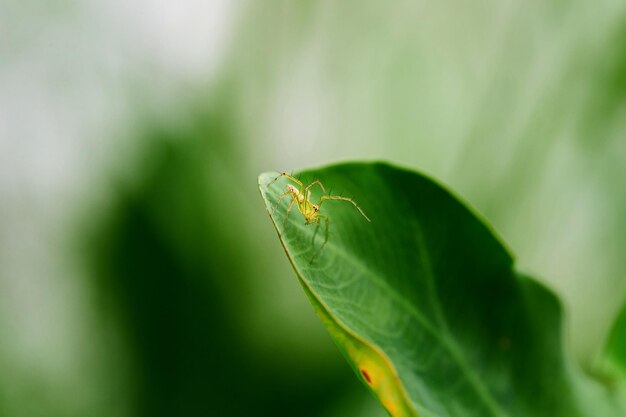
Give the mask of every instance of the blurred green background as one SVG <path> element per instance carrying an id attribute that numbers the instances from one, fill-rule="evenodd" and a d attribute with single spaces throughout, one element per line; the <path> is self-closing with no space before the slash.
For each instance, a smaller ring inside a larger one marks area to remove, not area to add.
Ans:
<path id="1" fill-rule="evenodd" d="M 262 171 L 299 169 L 348 159 L 387 160 L 428 173 L 448 185 L 488 219 L 516 255 L 519 268 L 540 278 L 562 296 L 567 314 L 567 347 L 588 371 L 626 291 L 626 2 L 484 0 L 472 1 L 191 1 L 23 2 L 4 0 L 0 5 L 0 416 L 242 416 L 381 417 L 385 414 L 353 376 L 313 312 L 288 264 L 257 192 L 256 177 Z"/>

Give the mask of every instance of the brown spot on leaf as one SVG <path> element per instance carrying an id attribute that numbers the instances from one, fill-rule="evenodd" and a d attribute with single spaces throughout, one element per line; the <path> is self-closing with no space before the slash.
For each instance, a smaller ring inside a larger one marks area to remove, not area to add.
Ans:
<path id="1" fill-rule="evenodd" d="M 368 384 L 371 384 L 372 382 L 371 378 L 369 374 L 365 369 L 361 369 L 361 374 L 365 380 Z"/>

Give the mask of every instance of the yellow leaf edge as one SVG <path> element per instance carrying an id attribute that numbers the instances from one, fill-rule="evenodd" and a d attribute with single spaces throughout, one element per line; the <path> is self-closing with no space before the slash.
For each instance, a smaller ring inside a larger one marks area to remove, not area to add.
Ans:
<path id="1" fill-rule="evenodd" d="M 335 343 L 361 381 L 366 385 L 392 417 L 419 417 L 410 400 L 407 392 L 399 377 L 397 372 L 391 361 L 378 346 L 366 340 L 353 332 L 331 315 L 328 309 L 307 284 L 285 245 L 277 224 L 270 212 L 264 193 L 259 182 L 261 194 L 266 204 L 266 208 L 277 233 L 281 244 L 290 262 L 307 297 L 313 306 L 316 313 L 328 330 Z"/>
<path id="2" fill-rule="evenodd" d="M 357 376 L 369 389 L 392 417 L 420 417 L 414 408 L 395 368 L 390 360 L 379 347 L 356 334 L 332 315 L 329 310 L 315 294 L 306 282 L 286 247 L 276 222 L 267 204 L 261 180 L 263 173 L 259 177 L 259 190 L 265 202 L 266 209 L 277 233 L 281 245 L 306 295 L 318 316 L 326 327 L 333 340 Z"/>
<path id="3" fill-rule="evenodd" d="M 350 330 L 330 314 L 328 310 L 312 291 L 302 277 L 287 250 L 283 245 L 292 266 L 307 296 L 319 318 L 328 330 L 335 343 L 361 381 L 366 385 L 392 417 L 419 417 L 417 413 L 412 406 L 407 393 L 391 361 L 382 351 L 379 347 L 372 343 L 367 341 Z"/>

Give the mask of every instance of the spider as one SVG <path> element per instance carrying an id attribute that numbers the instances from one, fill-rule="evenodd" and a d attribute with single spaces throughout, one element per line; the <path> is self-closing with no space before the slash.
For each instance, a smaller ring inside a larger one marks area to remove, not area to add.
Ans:
<path id="1" fill-rule="evenodd" d="M 304 217 L 306 225 L 313 224 L 317 224 L 313 239 L 314 243 L 320 224 L 320 220 L 324 220 L 324 241 L 309 263 L 311 263 L 317 257 L 328 241 L 328 234 L 330 221 L 328 216 L 320 213 L 321 206 L 325 201 L 332 200 L 338 200 L 350 202 L 369 223 L 371 221 L 355 201 L 350 198 L 339 196 L 325 195 L 321 196 L 317 204 L 311 202 L 311 188 L 317 184 L 325 194 L 326 192 L 324 186 L 319 180 L 315 180 L 306 186 L 300 181 L 291 175 L 284 172 L 281 173 L 268 184 L 268 188 L 277 180 L 282 177 L 285 177 L 299 186 L 297 187 L 292 184 L 287 184 L 284 193 L 280 196 L 271 212 L 272 214 L 283 199 L 290 196 L 291 200 L 287 209 L 283 223 L 283 231 L 288 217 L 294 205 Z"/>

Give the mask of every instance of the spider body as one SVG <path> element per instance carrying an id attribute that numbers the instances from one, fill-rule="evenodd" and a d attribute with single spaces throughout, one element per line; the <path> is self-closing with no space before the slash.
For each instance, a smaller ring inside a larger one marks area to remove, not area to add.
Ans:
<path id="1" fill-rule="evenodd" d="M 287 209 L 283 223 L 283 231 L 289 215 L 294 205 L 304 218 L 306 224 L 318 224 L 313 237 L 314 242 L 320 224 L 320 220 L 324 220 L 324 242 L 311 260 L 311 264 L 328 241 L 328 235 L 330 218 L 320 212 L 323 202 L 331 200 L 337 200 L 350 202 L 369 223 L 370 220 L 356 202 L 350 198 L 339 196 L 325 195 L 321 196 L 317 205 L 311 201 L 311 189 L 314 185 L 318 185 L 325 194 L 326 192 L 325 188 L 318 179 L 305 186 L 302 182 L 285 172 L 281 173 L 268 184 L 268 187 L 281 177 L 286 177 L 291 181 L 298 185 L 298 187 L 292 184 L 287 184 L 284 192 L 278 199 L 272 211 L 273 212 L 284 198 L 290 197 L 291 200 Z"/>
<path id="2" fill-rule="evenodd" d="M 320 219 L 319 206 L 314 204 L 310 201 L 311 196 L 309 190 L 306 197 L 299 189 L 292 185 L 288 183 L 285 193 L 291 196 L 292 200 L 296 205 L 299 212 L 304 216 L 306 224 L 313 224 L 318 223 Z"/>

